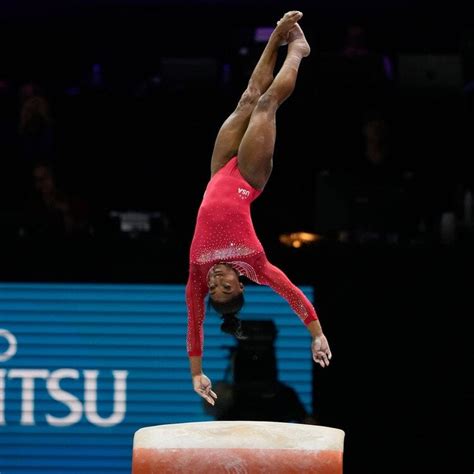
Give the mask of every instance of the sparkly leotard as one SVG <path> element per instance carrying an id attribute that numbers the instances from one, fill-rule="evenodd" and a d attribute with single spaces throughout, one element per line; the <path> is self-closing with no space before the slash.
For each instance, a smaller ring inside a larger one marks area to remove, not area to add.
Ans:
<path id="1" fill-rule="evenodd" d="M 268 261 L 263 248 L 255 232 L 251 217 L 250 205 L 262 192 L 250 186 L 241 175 L 237 165 L 237 158 L 234 157 L 212 177 L 207 186 L 198 212 L 194 234 L 190 249 L 189 275 L 186 290 L 186 301 L 188 313 L 187 349 L 189 356 L 201 356 L 203 349 L 203 325 L 205 314 L 205 298 L 208 292 L 207 281 L 208 272 L 213 265 L 222 262 L 229 264 L 240 274 L 258 284 L 267 285 L 286 300 L 305 325 L 317 319 L 316 311 L 302 291 L 293 284 L 283 272 Z"/>

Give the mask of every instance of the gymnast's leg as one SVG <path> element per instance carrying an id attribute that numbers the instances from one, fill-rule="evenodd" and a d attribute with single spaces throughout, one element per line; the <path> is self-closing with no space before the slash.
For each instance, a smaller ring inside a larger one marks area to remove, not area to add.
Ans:
<path id="1" fill-rule="evenodd" d="M 310 54 L 310 47 L 300 26 L 296 23 L 288 35 L 288 48 L 286 58 L 274 80 L 263 95 L 259 98 L 250 118 L 248 125 L 239 147 L 238 151 L 239 169 L 245 179 L 254 187 L 258 189 L 263 189 L 271 174 L 273 161 L 273 157 L 276 135 L 276 113 L 279 107 L 292 93 L 295 87 L 301 60 Z"/>
<path id="2" fill-rule="evenodd" d="M 294 27 L 297 21 L 302 17 L 302 13 L 298 11 L 289 11 L 278 21 L 252 73 L 247 86 L 238 103 L 236 108 L 221 126 L 215 141 L 211 162 L 211 177 L 237 153 L 242 139 L 249 123 L 250 117 L 261 95 L 269 88 L 274 78 L 273 73 L 278 55 L 278 48 L 287 43 L 290 30 Z"/>

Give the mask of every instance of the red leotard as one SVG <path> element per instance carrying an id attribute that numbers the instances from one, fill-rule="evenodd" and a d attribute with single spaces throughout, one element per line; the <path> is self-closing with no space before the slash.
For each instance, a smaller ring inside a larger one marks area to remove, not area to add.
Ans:
<path id="1" fill-rule="evenodd" d="M 262 193 L 248 184 L 240 173 L 237 163 L 237 157 L 233 157 L 229 162 L 214 175 L 207 185 L 197 216 L 195 230 L 190 249 L 189 275 L 186 290 L 186 301 L 188 312 L 187 350 L 189 356 L 201 356 L 203 349 L 203 325 L 205 314 L 205 298 L 208 292 L 207 281 L 208 272 L 213 265 L 223 262 L 232 266 L 240 275 L 244 275 L 255 283 L 268 286 L 285 299 L 305 325 L 317 319 L 316 311 L 302 291 L 293 284 L 283 272 L 268 261 L 263 248 L 257 236 L 252 222 L 250 205 Z"/>

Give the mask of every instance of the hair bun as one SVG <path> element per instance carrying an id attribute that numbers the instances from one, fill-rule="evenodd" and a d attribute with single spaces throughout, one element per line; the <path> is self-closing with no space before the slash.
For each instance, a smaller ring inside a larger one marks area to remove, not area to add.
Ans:
<path id="1" fill-rule="evenodd" d="M 247 339 L 242 330 L 241 320 L 237 317 L 235 313 L 222 314 L 223 323 L 221 325 L 221 330 L 226 333 L 230 334 L 234 336 L 239 340 L 243 340 Z"/>

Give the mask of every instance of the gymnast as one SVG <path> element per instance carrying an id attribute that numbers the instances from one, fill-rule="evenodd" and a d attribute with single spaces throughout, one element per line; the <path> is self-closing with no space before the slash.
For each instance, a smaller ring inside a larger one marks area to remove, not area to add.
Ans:
<path id="1" fill-rule="evenodd" d="M 294 91 L 301 60 L 310 54 L 310 47 L 298 22 L 304 15 L 299 11 L 289 11 L 278 21 L 267 42 L 235 109 L 222 125 L 215 140 L 211 161 L 211 175 L 199 208 L 189 254 L 189 273 L 186 288 L 186 302 L 188 314 L 187 347 L 194 390 L 212 406 L 218 397 L 213 390 L 211 380 L 204 374 L 202 366 L 203 342 L 203 326 L 205 315 L 205 298 L 209 294 L 209 303 L 222 317 L 221 330 L 238 338 L 245 338 L 238 315 L 244 303 L 244 285 L 241 277 L 245 277 L 256 284 L 269 286 L 286 300 L 304 324 L 312 336 L 311 348 L 313 360 L 322 367 L 328 366 L 332 355 L 314 307 L 300 289 L 294 285 L 280 269 L 270 263 L 256 234 L 251 217 L 251 204 L 262 192 L 272 171 L 276 134 L 276 113 L 280 106 Z M 274 72 L 279 50 L 283 46 L 288 47 L 282 66 L 274 78 Z"/>

